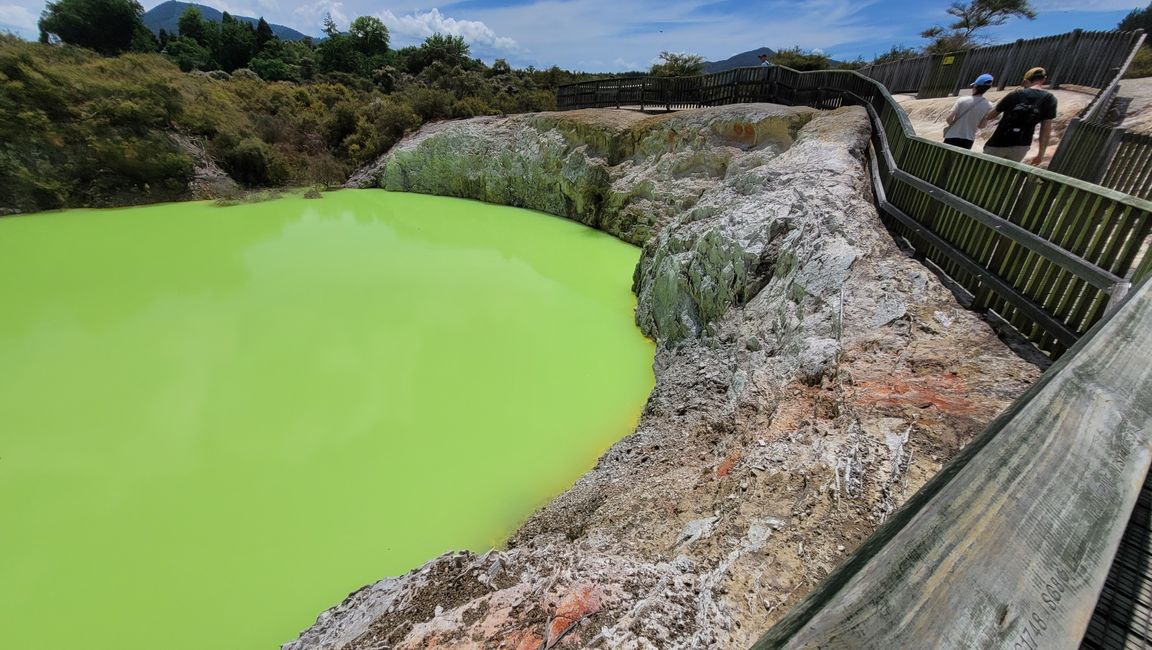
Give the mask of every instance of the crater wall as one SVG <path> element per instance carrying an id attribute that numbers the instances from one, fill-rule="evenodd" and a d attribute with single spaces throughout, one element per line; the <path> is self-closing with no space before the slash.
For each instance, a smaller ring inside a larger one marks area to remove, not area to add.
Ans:
<path id="1" fill-rule="evenodd" d="M 817 110 L 751 104 L 644 117 L 624 111 L 602 110 L 467 120 L 427 126 L 352 179 L 352 184 L 465 197 L 538 209 L 586 223 L 645 247 L 634 277 L 638 325 L 658 342 L 655 386 L 635 432 L 614 445 L 578 483 L 531 516 L 499 551 L 444 554 L 408 574 L 368 585 L 325 613 L 286 649 L 453 648 L 746 648 L 1037 377 L 1038 369 L 1015 356 L 977 316 L 960 308 L 934 275 L 898 249 L 876 215 L 864 161 L 870 127 L 863 109 Z"/>

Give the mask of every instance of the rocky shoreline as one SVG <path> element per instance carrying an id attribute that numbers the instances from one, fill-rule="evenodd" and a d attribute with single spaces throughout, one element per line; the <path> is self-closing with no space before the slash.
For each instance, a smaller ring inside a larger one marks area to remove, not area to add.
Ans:
<path id="1" fill-rule="evenodd" d="M 575 219 L 645 247 L 634 278 L 639 326 L 658 342 L 655 386 L 635 432 L 618 442 L 574 486 L 530 517 L 499 551 L 445 554 L 407 574 L 368 585 L 325 613 L 285 650 L 403 648 L 746 648 L 1037 377 L 1038 369 L 1014 355 L 980 318 L 960 307 L 932 273 L 900 252 L 876 216 L 865 162 L 870 125 L 862 108 L 832 111 L 751 104 L 680 112 L 655 118 L 611 109 L 476 119 L 427 126 L 352 178 L 352 185 L 460 196 L 536 209 Z"/>

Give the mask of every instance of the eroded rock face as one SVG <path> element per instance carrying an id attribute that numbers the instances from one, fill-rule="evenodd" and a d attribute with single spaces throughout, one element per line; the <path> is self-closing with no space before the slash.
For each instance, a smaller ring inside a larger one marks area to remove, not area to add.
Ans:
<path id="1" fill-rule="evenodd" d="M 771 157 L 790 146 L 798 130 L 817 113 L 812 109 L 764 105 L 749 109 L 722 108 L 651 117 L 628 111 L 614 111 L 612 116 L 602 110 L 520 115 L 504 118 L 483 118 L 435 124 L 402 141 L 377 163 L 357 173 L 347 185 L 463 197 L 543 211 L 597 227 L 633 244 L 641 244 L 690 207 L 730 170 L 736 158 L 748 164 Z"/>
<path id="2" fill-rule="evenodd" d="M 869 133 L 866 115 L 858 108 L 826 113 L 751 104 L 643 119 L 611 110 L 476 120 L 439 126 L 403 143 L 360 181 L 379 179 L 385 186 L 483 198 L 498 196 L 513 205 L 546 206 L 646 245 L 635 278 L 638 323 L 660 343 L 655 361 L 657 382 L 635 432 L 613 446 L 577 484 L 529 518 L 500 551 L 443 555 L 404 576 L 369 585 L 326 613 L 286 649 L 455 648 L 744 648 L 750 644 L 1035 379 L 1038 369 L 1014 356 L 978 317 L 960 308 L 932 274 L 897 249 L 873 209 L 863 155 Z M 437 182 L 435 175 L 451 171 L 462 177 Z M 533 155 L 549 173 L 536 173 Z M 523 184 L 510 179 L 523 169 Z"/>

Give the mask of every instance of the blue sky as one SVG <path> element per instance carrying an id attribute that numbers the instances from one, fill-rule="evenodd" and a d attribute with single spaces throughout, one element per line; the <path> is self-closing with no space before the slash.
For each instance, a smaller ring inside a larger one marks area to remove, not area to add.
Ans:
<path id="1" fill-rule="evenodd" d="M 394 48 L 417 43 L 436 31 L 465 37 L 475 55 L 489 62 L 502 57 L 516 67 L 557 65 L 568 70 L 609 71 L 647 69 L 662 50 L 700 54 L 708 60 L 722 60 L 737 53 L 761 47 L 819 49 L 837 59 L 870 58 L 896 44 L 915 46 L 924 44 L 918 33 L 933 24 L 947 24 L 949 0 L 716 0 L 708 3 L 677 0 L 463 0 L 419 8 L 406 2 L 355 0 L 208 0 L 203 3 L 237 15 L 259 16 L 310 34 L 319 34 L 322 17 L 329 12 L 341 27 L 360 14 L 379 16 L 390 29 Z M 1031 0 L 1039 16 L 1033 21 L 1015 19 L 986 33 L 995 42 L 1066 32 L 1078 27 L 1089 30 L 1110 30 L 1132 9 L 1147 6 L 1138 0 Z M 42 0 L 0 0 L 0 28 L 34 38 L 36 21 L 44 6 Z M 143 0 L 145 10 L 157 5 L 161 0 Z"/>

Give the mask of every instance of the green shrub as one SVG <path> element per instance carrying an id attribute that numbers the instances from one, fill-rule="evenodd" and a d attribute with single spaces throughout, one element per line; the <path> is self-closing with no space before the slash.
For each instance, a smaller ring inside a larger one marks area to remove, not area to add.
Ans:
<path id="1" fill-rule="evenodd" d="M 458 100 L 453 104 L 452 111 L 452 116 L 458 118 L 464 118 L 483 115 L 495 114 L 499 112 L 487 105 L 484 101 L 477 97 L 468 97 L 464 99 Z"/>
<path id="2" fill-rule="evenodd" d="M 452 117 L 452 108 L 455 100 L 451 94 L 442 90 L 427 88 L 417 87 L 406 90 L 402 95 L 402 100 L 409 104 L 413 110 L 424 122 L 445 119 Z"/>
<path id="3" fill-rule="evenodd" d="M 1152 76 L 1152 46 L 1146 46 L 1140 48 L 1129 67 L 1124 78 L 1135 78 L 1148 77 Z"/>
<path id="4" fill-rule="evenodd" d="M 249 63 L 249 68 L 255 72 L 263 79 L 269 81 L 292 80 L 299 80 L 299 67 L 290 65 L 279 58 L 267 58 L 255 57 Z"/>
<path id="5" fill-rule="evenodd" d="M 260 139 L 253 137 L 246 137 L 224 151 L 220 160 L 225 170 L 237 181 L 250 186 L 266 186 L 284 184 L 291 176 L 291 170 L 274 149 Z"/>

